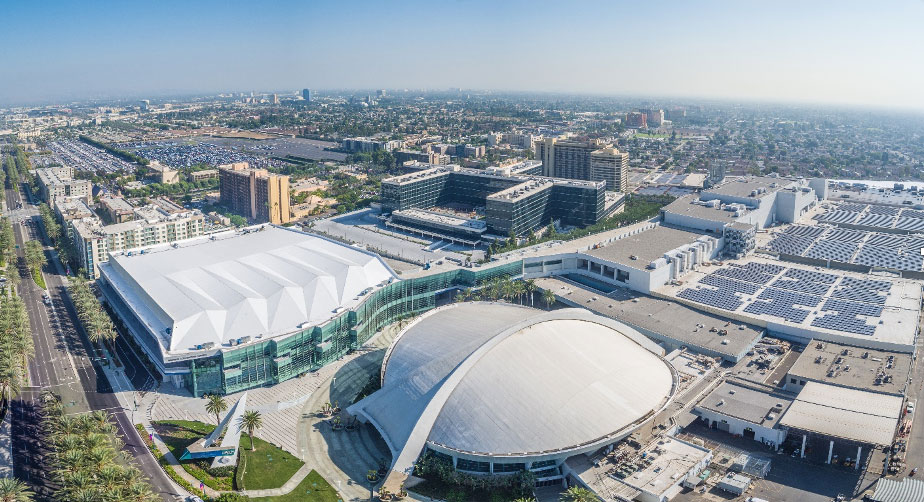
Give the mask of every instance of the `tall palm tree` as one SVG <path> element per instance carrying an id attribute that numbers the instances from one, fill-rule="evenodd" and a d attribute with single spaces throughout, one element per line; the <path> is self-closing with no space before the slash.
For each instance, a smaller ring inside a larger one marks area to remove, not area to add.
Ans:
<path id="1" fill-rule="evenodd" d="M 251 447 L 251 451 L 255 450 L 253 435 L 254 430 L 260 428 L 262 425 L 262 417 L 259 411 L 253 410 L 247 410 L 240 419 L 242 425 L 247 431 L 250 437 Z"/>
<path id="2" fill-rule="evenodd" d="M 205 396 L 207 400 L 205 407 L 207 412 L 216 416 L 216 421 L 217 425 L 220 425 L 220 414 L 228 409 L 228 404 L 220 395 L 214 394 L 210 394 Z"/>
<path id="3" fill-rule="evenodd" d="M 533 307 L 534 305 L 534 294 L 538 289 L 537 285 L 533 279 L 525 280 L 524 287 L 525 291 L 529 298 L 530 306 Z"/>
<path id="4" fill-rule="evenodd" d="M 556 296 L 554 292 L 550 289 L 544 289 L 543 292 L 543 298 L 546 304 L 547 310 L 549 310 L 551 306 L 556 300 Z"/>
<path id="5" fill-rule="evenodd" d="M 12 478 L 0 478 L 0 502 L 29 502 L 33 500 L 33 493 L 29 490 L 27 485 L 18 479 Z"/>
<path id="6" fill-rule="evenodd" d="M 598 502 L 599 498 L 591 491 L 581 487 L 572 486 L 564 493 L 560 499 L 561 502 Z"/>

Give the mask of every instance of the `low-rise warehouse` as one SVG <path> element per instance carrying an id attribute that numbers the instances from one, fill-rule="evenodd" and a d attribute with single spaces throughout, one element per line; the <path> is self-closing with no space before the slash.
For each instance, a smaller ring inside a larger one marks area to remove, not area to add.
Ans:
<path id="1" fill-rule="evenodd" d="M 809 382 L 816 382 L 866 391 L 900 396 L 904 394 L 907 378 L 912 366 L 911 354 L 884 351 L 854 347 L 841 344 L 813 340 L 807 346 L 786 375 L 785 386 L 787 391 L 798 392 Z"/>
<path id="2" fill-rule="evenodd" d="M 757 441 L 778 448 L 786 438 L 786 431 L 777 428 L 777 424 L 793 402 L 793 397 L 769 387 L 749 382 L 726 381 L 699 402 L 694 408 L 694 413 L 707 423 L 710 427 Z"/>
<path id="3" fill-rule="evenodd" d="M 864 451 L 868 454 L 870 449 L 890 445 L 894 437 L 901 414 L 903 397 L 864 391 L 814 382 L 808 382 L 780 420 L 779 425 L 789 429 L 789 439 L 797 441 L 802 458 L 809 453 L 817 460 L 832 463 L 844 458 L 851 458 L 857 470 L 862 463 Z"/>

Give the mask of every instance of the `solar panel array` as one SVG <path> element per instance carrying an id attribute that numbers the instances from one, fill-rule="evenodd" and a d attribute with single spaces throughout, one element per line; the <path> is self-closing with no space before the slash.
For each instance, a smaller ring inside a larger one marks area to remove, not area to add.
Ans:
<path id="1" fill-rule="evenodd" d="M 924 211 L 907 208 L 873 204 L 851 203 L 843 203 L 838 205 L 833 209 L 815 217 L 820 222 L 835 225 L 858 225 L 889 230 L 895 229 L 910 232 L 924 231 Z"/>
<path id="2" fill-rule="evenodd" d="M 707 305 L 730 311 L 737 310 L 743 303 L 741 299 L 732 292 L 726 290 L 698 289 L 686 288 L 678 294 L 679 297 Z"/>
<path id="3" fill-rule="evenodd" d="M 924 237 L 903 234 L 881 233 L 837 227 L 823 226 L 792 225 L 777 235 L 766 245 L 767 249 L 778 253 L 815 259 L 897 270 L 920 271 L 924 270 L 924 257 L 920 254 L 924 245 Z M 915 221 L 919 221 L 924 231 L 924 218 L 911 218 Z"/>
<path id="4" fill-rule="evenodd" d="M 796 293 L 774 288 L 766 288 L 760 294 L 756 300 L 746 307 L 743 311 L 756 314 L 765 314 L 784 319 L 796 323 L 802 323 L 808 315 L 810 311 L 796 308 L 797 305 L 812 307 L 816 306 L 821 302 L 821 297 L 812 295 Z"/>
<path id="5" fill-rule="evenodd" d="M 678 297 L 729 311 L 736 311 L 744 305 L 743 312 L 773 317 L 800 324 L 814 313 L 811 326 L 869 336 L 875 333 L 876 324 L 868 324 L 868 318 L 881 317 L 891 285 L 890 281 L 843 277 L 833 274 L 799 268 L 788 268 L 780 265 L 750 262 L 745 265 L 730 264 L 702 277 L 696 287 L 686 288 L 678 293 Z M 838 241 L 824 241 L 847 245 L 852 244 Z M 872 245 L 871 249 L 882 249 Z"/>

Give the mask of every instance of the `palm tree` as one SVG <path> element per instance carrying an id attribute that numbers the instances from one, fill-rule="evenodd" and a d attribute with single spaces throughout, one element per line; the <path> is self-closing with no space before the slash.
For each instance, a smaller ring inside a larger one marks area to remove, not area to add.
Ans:
<path id="1" fill-rule="evenodd" d="M 29 490 L 27 485 L 18 479 L 12 478 L 0 478 L 0 502 L 29 502 L 33 500 L 33 493 Z"/>
<path id="2" fill-rule="evenodd" d="M 251 447 L 251 451 L 255 450 L 253 435 L 254 430 L 260 428 L 262 425 L 262 417 L 259 411 L 253 410 L 247 410 L 241 418 L 241 425 L 247 430 L 250 437 Z"/>
<path id="3" fill-rule="evenodd" d="M 566 491 L 560 499 L 563 502 L 598 502 L 599 498 L 591 491 L 581 487 L 573 486 Z"/>
<path id="4" fill-rule="evenodd" d="M 556 296 L 554 292 L 550 289 L 544 289 L 543 292 L 543 298 L 546 304 L 548 310 L 550 310 L 551 306 L 556 300 Z"/>
<path id="5" fill-rule="evenodd" d="M 530 306 L 533 307 L 534 305 L 534 294 L 538 289 L 537 285 L 533 279 L 525 280 L 524 287 L 525 291 L 529 298 L 530 302 Z"/>
<path id="6" fill-rule="evenodd" d="M 206 411 L 216 416 L 217 425 L 220 425 L 220 414 L 228 409 L 228 404 L 220 395 L 214 394 L 210 394 L 205 396 L 207 400 L 205 407 Z"/>
<path id="7" fill-rule="evenodd" d="M 521 498 L 514 499 L 513 502 L 536 502 L 536 499 L 532 497 L 519 497 Z"/>

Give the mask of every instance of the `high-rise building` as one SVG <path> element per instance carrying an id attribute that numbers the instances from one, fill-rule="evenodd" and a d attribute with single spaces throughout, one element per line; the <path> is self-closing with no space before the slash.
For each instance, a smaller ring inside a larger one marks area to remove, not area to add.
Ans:
<path id="1" fill-rule="evenodd" d="M 307 102 L 311 101 L 311 90 L 306 88 L 302 90 L 302 95 L 303 99 Z"/>
<path id="2" fill-rule="evenodd" d="M 606 181 L 606 190 L 620 192 L 628 192 L 628 154 L 625 152 L 620 152 L 616 147 L 607 147 L 595 151 L 591 153 L 591 180 L 596 181 Z"/>
<path id="3" fill-rule="evenodd" d="M 377 96 L 380 97 L 385 97 L 386 95 L 386 90 L 384 89 L 381 89 L 377 90 Z"/>
<path id="4" fill-rule="evenodd" d="M 543 175 L 551 177 L 584 180 L 591 180 L 591 163 L 590 154 L 605 145 L 598 139 L 589 140 L 549 137 L 536 142 L 536 158 L 543 162 Z"/>
<path id="5" fill-rule="evenodd" d="M 632 128 L 643 128 L 647 126 L 647 115 L 643 113 L 637 112 L 630 112 L 627 113 L 625 122 L 627 127 Z"/>
<path id="6" fill-rule="evenodd" d="M 665 111 L 665 118 L 672 121 L 676 121 L 685 117 L 686 117 L 686 110 L 683 108 L 676 107 L 678 108 L 673 108 Z"/>
<path id="7" fill-rule="evenodd" d="M 275 92 L 272 96 L 272 103 L 275 104 L 279 104 L 279 99 L 277 94 Z"/>
<path id="8" fill-rule="evenodd" d="M 288 176 L 271 174 L 266 169 L 251 169 L 248 163 L 243 162 L 219 166 L 220 198 L 221 203 L 236 213 L 244 215 L 258 223 L 268 222 L 276 224 L 282 224 L 290 222 L 289 181 Z"/>
<path id="9" fill-rule="evenodd" d="M 656 109 L 650 108 L 648 109 L 640 109 L 639 112 L 645 115 L 647 124 L 650 127 L 660 127 L 664 120 L 664 111 L 661 109 Z"/>

